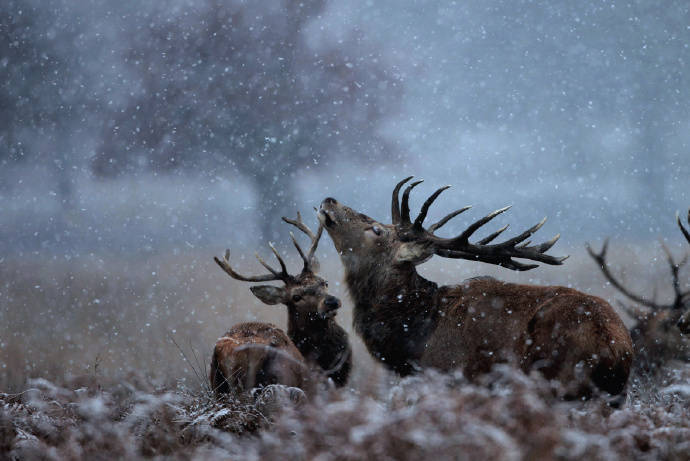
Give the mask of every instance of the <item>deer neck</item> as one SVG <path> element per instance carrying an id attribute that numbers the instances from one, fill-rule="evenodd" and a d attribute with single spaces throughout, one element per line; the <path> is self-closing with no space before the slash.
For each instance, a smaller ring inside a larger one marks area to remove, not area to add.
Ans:
<path id="1" fill-rule="evenodd" d="M 403 376 L 412 373 L 418 368 L 427 338 L 431 335 L 437 324 L 438 310 L 435 306 L 438 285 L 418 275 L 413 265 L 390 267 L 351 267 L 346 270 L 346 280 L 350 294 L 355 303 L 353 315 L 354 328 L 363 340 L 370 353 L 388 367 Z"/>
<path id="2" fill-rule="evenodd" d="M 432 302 L 438 288 L 437 284 L 424 278 L 417 273 L 415 266 L 411 264 L 399 265 L 387 264 L 375 261 L 370 262 L 364 261 L 349 261 L 350 265 L 346 265 L 346 281 L 349 292 L 357 308 L 368 309 L 374 305 L 387 304 L 396 304 L 401 309 L 400 304 L 408 304 L 405 300 L 416 299 L 415 304 L 424 303 L 428 304 Z"/>
<path id="3" fill-rule="evenodd" d="M 302 314 L 292 307 L 288 305 L 288 329 L 287 333 L 289 338 L 300 348 L 300 344 L 313 343 L 319 343 L 314 339 L 327 332 L 332 319 L 324 319 L 315 314 Z"/>

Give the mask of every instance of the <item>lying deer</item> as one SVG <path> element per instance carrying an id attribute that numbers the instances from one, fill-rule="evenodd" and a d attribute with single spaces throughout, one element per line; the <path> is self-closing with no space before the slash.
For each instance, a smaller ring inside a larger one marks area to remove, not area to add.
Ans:
<path id="1" fill-rule="evenodd" d="M 250 282 L 283 281 L 284 287 L 262 285 L 250 287 L 251 292 L 263 302 L 270 305 L 283 304 L 288 308 L 288 327 L 287 334 L 273 325 L 260 323 L 246 323 L 235 326 L 223 337 L 219 339 L 215 347 L 211 367 L 211 386 L 221 392 L 226 392 L 231 388 L 247 389 L 261 385 L 279 383 L 303 388 L 310 374 L 304 372 L 313 369 L 333 380 L 335 386 L 343 386 L 347 381 L 351 367 L 351 352 L 347 333 L 335 323 L 334 317 L 341 305 L 340 300 L 327 292 L 328 283 L 315 274 L 318 264 L 315 253 L 323 228 L 320 224 L 316 235 L 303 223 L 299 212 L 296 220 L 282 218 L 309 236 L 311 245 L 306 255 L 291 232 L 291 239 L 304 263 L 301 273 L 296 276 L 288 274 L 285 263 L 273 246 L 271 248 L 281 267 L 280 271 L 273 269 L 257 255 L 259 261 L 270 273 L 257 276 L 244 276 L 233 270 L 230 264 L 228 249 L 223 260 L 216 257 L 215 261 L 228 275 L 237 280 Z"/>
<path id="2" fill-rule="evenodd" d="M 654 368 L 668 359 L 688 359 L 690 351 L 687 346 L 687 339 L 682 336 L 690 333 L 690 290 L 683 290 L 679 277 L 680 269 L 688 262 L 688 255 L 677 262 L 666 246 L 662 245 L 670 267 L 671 281 L 675 296 L 672 302 L 664 304 L 635 293 L 623 285 L 613 274 L 606 260 L 608 245 L 607 240 L 598 254 L 588 245 L 586 247 L 591 257 L 596 261 L 604 276 L 619 292 L 642 308 L 623 306 L 627 311 L 637 322 L 632 331 L 632 336 L 641 365 L 646 368 Z M 677 216 L 677 223 L 684 237 L 690 242 L 690 233 L 683 225 L 679 216 Z M 690 209 L 687 218 L 690 225 Z"/>
<path id="3" fill-rule="evenodd" d="M 495 264 L 513 270 L 530 270 L 538 265 L 520 263 L 515 258 L 557 265 L 566 259 L 545 255 L 559 237 L 535 246 L 526 240 L 543 225 L 544 220 L 518 236 L 497 244 L 491 244 L 508 226 L 472 244 L 469 239 L 477 230 L 509 207 L 499 209 L 474 223 L 455 238 L 442 238 L 433 233 L 451 219 L 469 208 L 457 210 L 426 229 L 422 226 L 430 206 L 448 186 L 439 189 L 427 199 L 413 223 L 410 218 L 409 199 L 410 191 L 422 181 L 414 182 L 406 188 L 399 204 L 399 190 L 411 177 L 397 183 L 392 196 L 392 224 L 383 224 L 330 198 L 322 201 L 319 217 L 333 241 L 345 268 L 345 277 L 349 292 L 354 301 L 354 326 L 372 355 L 400 375 L 406 375 L 426 366 L 444 370 L 461 368 L 470 379 L 486 371 L 496 362 L 511 362 L 526 371 L 538 369 L 548 378 L 558 379 L 567 386 L 567 397 L 585 396 L 591 392 L 593 384 L 613 395 L 624 391 L 633 354 L 629 332 L 611 306 L 602 299 L 566 287 L 519 285 L 484 277 L 466 280 L 459 285 L 441 286 L 420 276 L 415 267 L 436 255 Z"/>
<path id="4" fill-rule="evenodd" d="M 218 393 L 241 393 L 257 387 L 263 387 L 273 384 L 281 384 L 291 387 L 297 387 L 307 392 L 313 391 L 314 385 L 313 378 L 303 356 L 284 331 L 269 323 L 249 322 L 235 325 L 217 341 L 213 352 L 210 373 L 211 388 Z"/>

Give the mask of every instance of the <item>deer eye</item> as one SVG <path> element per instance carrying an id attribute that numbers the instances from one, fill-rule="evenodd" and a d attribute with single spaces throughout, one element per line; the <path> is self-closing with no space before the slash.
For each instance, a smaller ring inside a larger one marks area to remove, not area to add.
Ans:
<path id="1" fill-rule="evenodd" d="M 302 296 L 296 294 L 292 296 L 292 300 L 295 302 L 299 302 L 302 298 Z"/>
<path id="2" fill-rule="evenodd" d="M 378 226 L 374 226 L 373 225 L 372 230 L 377 236 L 380 236 L 382 231 L 380 230 L 382 229 Z"/>

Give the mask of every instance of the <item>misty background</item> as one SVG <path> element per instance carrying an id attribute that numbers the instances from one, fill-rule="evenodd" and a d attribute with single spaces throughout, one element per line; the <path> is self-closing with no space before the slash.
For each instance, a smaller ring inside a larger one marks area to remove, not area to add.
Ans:
<path id="1" fill-rule="evenodd" d="M 466 204 L 475 208 L 452 220 L 439 234 L 449 237 L 492 210 L 512 203 L 513 208 L 476 234 L 478 238 L 510 222 L 514 234 L 548 216 L 538 241 L 563 234 L 550 254 L 573 256 L 562 266 L 517 273 L 489 265 L 436 258 L 420 267 L 422 274 L 441 284 L 485 273 L 516 282 L 567 285 L 598 295 L 617 305 L 620 300 L 583 249 L 612 236 L 610 258 L 613 269 L 637 291 L 664 300 L 672 295 L 668 266 L 656 241 L 663 240 L 678 259 L 687 249 L 673 216 L 690 208 L 689 5 L 685 2 L 540 2 L 518 1 L 429 2 L 180 0 L 151 2 L 92 0 L 5 0 L 0 3 L 0 389 L 25 389 L 27 378 L 90 374 L 97 376 L 134 372 L 201 385 L 214 340 L 234 322 L 256 320 L 285 325 L 285 309 L 262 305 L 242 283 L 231 280 L 211 260 L 230 247 L 235 268 L 249 275 L 264 272 L 251 255 L 270 256 L 266 241 L 274 241 L 292 270 L 300 265 L 280 217 L 302 211 L 306 223 L 317 226 L 312 209 L 329 195 L 383 222 L 390 222 L 390 193 L 396 181 L 411 174 L 426 180 L 411 197 L 413 211 L 439 186 L 453 184 L 430 210 L 429 223 Z M 344 300 L 337 322 L 349 330 L 357 365 L 350 384 L 356 388 L 381 370 L 351 328 L 351 307 L 342 283 L 342 267 L 327 235 L 317 250 L 331 293 Z"/>
<path id="2" fill-rule="evenodd" d="M 420 2 L 244 1 L 201 0 L 164 2 L 35 0 L 5 0 L 0 7 L 0 249 L 4 255 L 72 256 L 91 253 L 145 254 L 200 247 L 255 246 L 267 240 L 288 242 L 278 217 L 300 210 L 315 223 L 310 209 L 328 195 L 388 223 L 390 191 L 397 180 L 410 174 L 427 180 L 412 199 L 415 207 L 439 185 L 453 184 L 434 207 L 431 219 L 471 203 L 474 207 L 444 232 L 458 232 L 472 220 L 507 203 L 515 206 L 504 220 L 520 228 L 550 216 L 544 234 L 563 233 L 563 245 L 575 247 L 610 236 L 620 240 L 680 242 L 673 215 L 690 207 L 689 5 L 684 1 L 582 2 L 564 4 L 542 1 Z"/>

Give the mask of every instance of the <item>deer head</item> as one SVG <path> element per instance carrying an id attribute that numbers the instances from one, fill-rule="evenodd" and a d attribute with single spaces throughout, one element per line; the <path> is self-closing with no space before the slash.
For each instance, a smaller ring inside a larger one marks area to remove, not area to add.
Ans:
<path id="1" fill-rule="evenodd" d="M 236 272 L 230 265 L 230 253 L 228 249 L 222 260 L 214 256 L 215 261 L 229 276 L 237 280 L 251 282 L 282 281 L 285 286 L 259 285 L 250 287 L 251 292 L 264 303 L 270 305 L 283 304 L 287 306 L 290 311 L 305 319 L 314 318 L 326 319 L 334 316 L 341 303 L 338 298 L 329 294 L 327 290 L 328 283 L 316 274 L 318 263 L 314 255 L 324 227 L 319 225 L 316 235 L 302 222 L 299 212 L 296 220 L 281 218 L 286 222 L 296 227 L 307 235 L 311 241 L 310 248 L 306 254 L 299 245 L 294 235 L 290 233 L 294 245 L 303 261 L 302 271 L 297 275 L 290 275 L 283 260 L 273 245 L 268 243 L 280 266 L 280 271 L 269 266 L 257 253 L 256 258 L 270 273 L 254 276 L 245 276 Z"/>
<path id="2" fill-rule="evenodd" d="M 556 257 L 544 254 L 559 239 L 558 235 L 547 242 L 531 246 L 527 239 L 544 224 L 545 219 L 519 235 L 500 243 L 489 244 L 509 227 L 504 227 L 473 244 L 468 240 L 480 228 L 510 207 L 501 208 L 476 221 L 458 236 L 451 238 L 442 238 L 433 233 L 452 219 L 471 207 L 464 207 L 449 214 L 436 223 L 424 229 L 423 224 L 430 206 L 442 192 L 451 186 L 445 186 L 437 190 L 425 201 L 417 218 L 413 222 L 410 217 L 409 198 L 411 190 L 423 181 L 416 181 L 407 186 L 399 202 L 400 188 L 413 177 L 408 177 L 395 186 L 392 196 L 392 224 L 384 224 L 341 204 L 332 198 L 326 198 L 321 204 L 319 219 L 328 232 L 341 256 L 346 261 L 360 260 L 365 256 L 369 259 L 375 259 L 378 265 L 417 265 L 436 255 L 449 258 L 464 259 L 494 264 L 514 270 L 524 271 L 538 266 L 519 262 L 512 258 L 531 260 L 559 266 L 566 257 Z"/>

